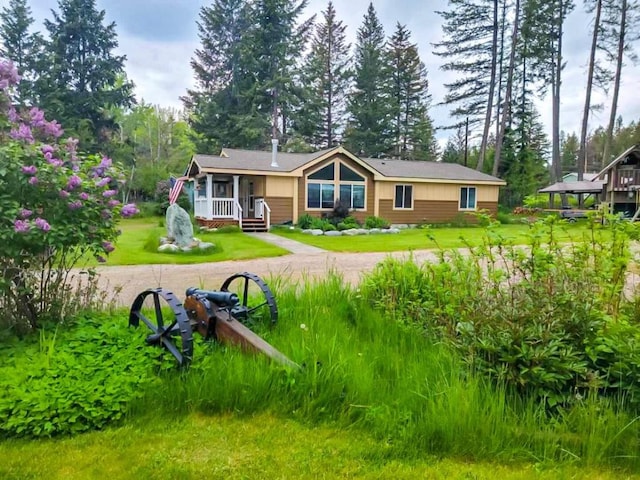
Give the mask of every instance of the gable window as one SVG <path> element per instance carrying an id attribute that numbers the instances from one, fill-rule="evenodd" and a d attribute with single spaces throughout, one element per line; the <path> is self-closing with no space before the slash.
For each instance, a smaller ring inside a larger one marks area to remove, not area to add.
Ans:
<path id="1" fill-rule="evenodd" d="M 413 185 L 395 185 L 395 190 L 394 209 L 413 209 Z"/>
<path id="2" fill-rule="evenodd" d="M 307 209 L 333 209 L 337 198 L 350 209 L 357 209 L 364 210 L 366 203 L 366 178 L 346 165 L 339 161 L 334 161 L 307 176 L 306 182 L 307 192 L 306 203 Z"/>
<path id="3" fill-rule="evenodd" d="M 460 204 L 459 206 L 460 210 L 476 210 L 476 187 L 461 187 L 460 192 Z"/>

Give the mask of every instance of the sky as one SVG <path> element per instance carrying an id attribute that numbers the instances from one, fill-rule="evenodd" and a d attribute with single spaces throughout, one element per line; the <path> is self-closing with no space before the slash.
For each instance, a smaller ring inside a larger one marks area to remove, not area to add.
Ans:
<path id="1" fill-rule="evenodd" d="M 200 8 L 212 2 L 202 0 L 97 0 L 98 7 L 105 10 L 107 19 L 116 22 L 119 44 L 118 53 L 126 55 L 126 72 L 134 83 L 137 98 L 148 103 L 181 108 L 180 96 L 193 86 L 193 78 L 189 60 L 199 45 L 196 24 Z M 436 127 L 452 124 L 448 106 L 439 105 L 447 91 L 443 85 L 454 78 L 456 74 L 440 71 L 441 59 L 432 54 L 432 44 L 442 39 L 441 20 L 436 11 L 447 9 L 447 0 L 374 0 L 373 4 L 388 36 L 393 33 L 398 22 L 404 25 L 411 31 L 413 42 L 417 44 L 421 58 L 427 68 L 432 104 L 430 113 Z M 582 8 L 582 2 L 576 1 L 577 7 L 568 19 L 565 40 L 566 67 L 563 73 L 561 116 L 560 128 L 567 132 L 579 132 L 585 95 L 586 71 L 592 26 Z M 640 119 L 640 65 L 629 65 L 624 68 L 618 110 L 625 122 Z M 371 0 L 334 0 L 338 18 L 347 25 L 347 38 L 354 45 L 356 32 Z M 605 108 L 592 114 L 589 129 L 608 123 L 610 98 L 601 92 L 595 91 L 592 97 L 594 104 L 602 104 Z M 58 8 L 55 0 L 29 0 L 38 27 L 44 18 L 52 18 L 51 10 Z M 537 104 L 543 123 L 550 134 L 551 114 L 551 99 L 541 99 Z M 327 5 L 327 0 L 310 0 L 305 13 L 305 18 L 317 13 L 319 17 Z M 452 131 L 442 130 L 436 133 L 440 144 L 445 143 Z M 635 49 L 640 52 L 640 42 L 636 42 Z"/>

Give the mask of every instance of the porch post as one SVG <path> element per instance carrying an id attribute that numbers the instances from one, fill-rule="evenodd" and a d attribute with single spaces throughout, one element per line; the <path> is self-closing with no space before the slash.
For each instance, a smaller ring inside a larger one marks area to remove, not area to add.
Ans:
<path id="1" fill-rule="evenodd" d="M 207 217 L 209 220 L 213 219 L 213 205 L 212 201 L 213 197 L 212 174 L 207 174 L 206 179 L 206 185 Z"/>
<path id="2" fill-rule="evenodd" d="M 239 220 L 239 216 L 240 214 L 236 207 L 239 203 L 239 175 L 234 175 L 233 178 L 233 198 L 235 203 L 234 204 L 234 211 L 236 218 L 236 220 Z"/>

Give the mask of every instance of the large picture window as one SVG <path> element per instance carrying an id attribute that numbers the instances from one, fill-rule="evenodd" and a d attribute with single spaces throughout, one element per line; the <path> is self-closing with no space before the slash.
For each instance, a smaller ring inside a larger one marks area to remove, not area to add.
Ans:
<path id="1" fill-rule="evenodd" d="M 413 185 L 396 185 L 395 190 L 394 208 L 399 209 L 413 209 Z"/>
<path id="2" fill-rule="evenodd" d="M 476 187 L 461 187 L 460 194 L 460 210 L 476 210 Z"/>
<path id="3" fill-rule="evenodd" d="M 351 209 L 355 209 L 364 210 L 366 203 L 366 178 L 339 161 L 331 163 L 308 175 L 307 180 L 307 209 L 332 209 L 337 198 Z"/>
<path id="4" fill-rule="evenodd" d="M 334 198 L 335 188 L 333 183 L 308 183 L 307 202 L 307 208 L 318 209 L 331 209 L 334 205 Z"/>

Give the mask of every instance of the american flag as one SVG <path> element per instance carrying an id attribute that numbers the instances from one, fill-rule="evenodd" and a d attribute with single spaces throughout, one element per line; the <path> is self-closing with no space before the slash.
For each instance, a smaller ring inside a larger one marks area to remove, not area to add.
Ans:
<path id="1" fill-rule="evenodd" d="M 182 178 L 178 178 L 170 177 L 169 205 L 176 203 L 177 199 L 181 192 L 184 182 Z"/>

